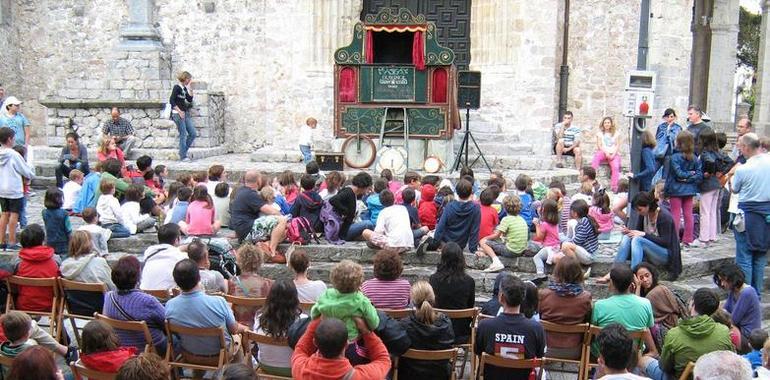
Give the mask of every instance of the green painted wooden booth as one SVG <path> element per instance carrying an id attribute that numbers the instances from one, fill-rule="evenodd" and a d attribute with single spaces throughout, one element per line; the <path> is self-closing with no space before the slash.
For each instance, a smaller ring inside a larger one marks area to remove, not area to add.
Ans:
<path id="1" fill-rule="evenodd" d="M 390 122 L 392 110 L 407 111 L 410 138 L 421 139 L 451 139 L 454 128 L 459 128 L 459 115 L 456 103 L 456 71 L 453 65 L 454 54 L 451 49 L 441 46 L 436 39 L 436 27 L 434 23 L 426 21 L 424 15 L 413 15 L 406 7 L 395 11 L 390 8 L 383 8 L 377 15 L 366 15 L 366 20 L 355 24 L 352 43 L 335 51 L 334 89 L 335 95 L 334 131 L 337 138 L 344 138 L 359 133 L 372 137 L 378 137 L 388 108 L 387 124 Z"/>

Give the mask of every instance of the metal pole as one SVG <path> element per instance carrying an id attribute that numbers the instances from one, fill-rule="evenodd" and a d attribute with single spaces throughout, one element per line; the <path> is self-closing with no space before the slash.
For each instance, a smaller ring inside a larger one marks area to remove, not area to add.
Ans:
<path id="1" fill-rule="evenodd" d="M 559 101 L 558 120 L 561 121 L 565 112 L 567 111 L 569 68 L 568 63 L 569 41 L 569 24 L 570 0 L 565 0 L 562 45 L 562 60 L 560 68 Z"/>
<path id="2" fill-rule="evenodd" d="M 649 30 L 650 8 L 650 0 L 642 0 L 641 5 L 640 15 L 639 38 L 638 44 L 637 65 L 637 70 L 647 70 L 647 61 L 649 46 Z"/>
<path id="3" fill-rule="evenodd" d="M 469 114 L 470 108 L 466 108 L 466 135 L 464 141 L 464 146 L 463 148 L 465 152 L 465 159 L 464 164 L 467 168 L 468 165 L 469 157 L 469 136 L 470 132 L 469 125 Z"/>

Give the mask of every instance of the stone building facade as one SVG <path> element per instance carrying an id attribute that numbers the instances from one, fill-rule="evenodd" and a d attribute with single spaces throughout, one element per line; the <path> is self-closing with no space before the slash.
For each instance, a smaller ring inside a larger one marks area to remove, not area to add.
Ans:
<path id="1" fill-rule="evenodd" d="M 134 1 L 94 0 L 0 0 L 0 79 L 9 93 L 24 99 L 23 112 L 33 121 L 34 142 L 58 144 L 57 126 L 62 126 L 61 111 L 70 108 L 45 109 L 57 101 L 82 99 L 100 104 L 81 107 L 82 118 L 74 121 L 91 130 L 106 116 L 104 101 L 145 101 L 156 105 L 134 108 L 128 113 L 141 120 L 144 136 L 153 136 L 157 127 L 164 143 L 148 142 L 147 148 L 173 147 L 176 130 L 165 121 L 153 121 L 169 94 L 177 71 L 187 70 L 202 84 L 201 89 L 216 98 L 223 130 L 210 129 L 211 145 L 221 144 L 228 151 L 249 151 L 262 146 L 293 147 L 292 133 L 309 116 L 317 117 L 324 137 L 330 137 L 333 112 L 332 56 L 336 48 L 347 45 L 362 9 L 362 0 L 198 0 L 143 0 L 149 7 L 152 27 L 156 30 L 160 49 L 153 53 L 132 53 L 120 49 L 122 29 L 131 18 Z M 564 1 L 471 0 L 471 69 L 482 71 L 482 108 L 473 117 L 485 129 L 481 140 L 489 142 L 505 141 L 520 148 L 515 154 L 546 155 L 550 152 L 550 126 L 557 121 Z M 621 127 L 628 123 L 620 114 L 626 73 L 636 65 L 640 0 L 582 0 L 571 2 L 568 64 L 570 68 L 568 108 L 575 112 L 575 122 L 594 131 L 604 115 L 614 116 Z M 651 9 L 649 67 L 659 75 L 652 115 L 662 114 L 662 108 L 675 107 L 683 117 L 687 105 L 691 38 L 690 27 L 692 0 L 654 0 Z M 140 68 L 130 60 L 144 58 L 146 54 L 155 54 Z"/>

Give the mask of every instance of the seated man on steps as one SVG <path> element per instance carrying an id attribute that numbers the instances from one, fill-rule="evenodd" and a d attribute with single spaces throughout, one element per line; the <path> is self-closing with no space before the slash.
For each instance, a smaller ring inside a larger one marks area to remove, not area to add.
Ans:
<path id="1" fill-rule="evenodd" d="M 174 265 L 173 276 L 178 287 L 182 290 L 182 294 L 169 300 L 166 305 L 166 319 L 174 325 L 196 328 L 211 328 L 222 327 L 225 331 L 225 340 L 227 351 L 232 362 L 238 362 L 242 360 L 240 333 L 249 329 L 235 320 L 232 310 L 224 298 L 205 294 L 201 285 L 198 264 L 189 259 L 185 259 Z M 218 338 L 192 337 L 181 336 L 179 340 L 179 348 L 174 350 L 181 351 L 182 356 L 189 361 L 198 364 L 211 365 L 216 363 L 218 353 L 220 348 Z"/>
<path id="2" fill-rule="evenodd" d="M 138 139 L 134 135 L 134 129 L 129 121 L 120 116 L 120 112 L 117 107 L 113 107 L 111 111 L 111 118 L 105 122 L 102 128 L 102 132 L 105 138 L 112 138 L 123 152 L 126 158 L 129 158 Z"/>
<path id="3" fill-rule="evenodd" d="M 707 288 L 700 288 L 694 293 L 689 305 L 689 311 L 692 317 L 680 321 L 678 326 L 670 330 L 665 337 L 660 358 L 657 360 L 648 356 L 642 357 L 639 362 L 639 367 L 646 372 L 648 376 L 654 380 L 678 379 L 688 363 L 697 361 L 700 356 L 710 352 L 723 350 L 734 351 L 734 347 L 731 341 L 729 329 L 724 325 L 716 322 L 710 317 L 719 307 L 719 299 L 714 290 Z"/>
<path id="4" fill-rule="evenodd" d="M 286 259 L 277 249 L 278 245 L 286 238 L 286 218 L 281 215 L 280 211 L 267 204 L 259 192 L 266 184 L 263 175 L 255 170 L 248 170 L 244 176 L 244 186 L 237 189 L 230 204 L 230 226 L 236 233 L 240 242 L 247 240 L 253 243 L 260 244 L 272 257 L 272 263 L 285 263 Z M 265 240 L 269 240 L 269 244 L 262 243 Z"/>

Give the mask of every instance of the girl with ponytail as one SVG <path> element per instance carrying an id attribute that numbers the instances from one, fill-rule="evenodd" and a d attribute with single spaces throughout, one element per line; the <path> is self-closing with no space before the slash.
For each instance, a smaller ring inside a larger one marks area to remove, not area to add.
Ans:
<path id="1" fill-rule="evenodd" d="M 451 321 L 445 314 L 435 311 L 435 294 L 430 284 L 425 281 L 417 281 L 411 288 L 411 299 L 414 304 L 415 308 L 411 315 L 399 322 L 407 333 L 412 343 L 410 348 L 424 350 L 440 350 L 452 348 L 454 340 L 454 335 Z M 447 361 L 424 361 L 401 358 L 399 362 L 399 379 L 424 379 L 428 378 L 443 379 L 450 379 L 452 369 Z"/>
<path id="2" fill-rule="evenodd" d="M 599 247 L 598 242 L 599 226 L 595 219 L 589 215 L 589 207 L 586 201 L 578 200 L 571 203 L 570 209 L 572 219 L 578 220 L 575 229 L 575 234 L 571 242 L 566 242 L 562 243 L 562 251 L 565 255 L 575 257 L 583 265 L 590 265 Z"/>

